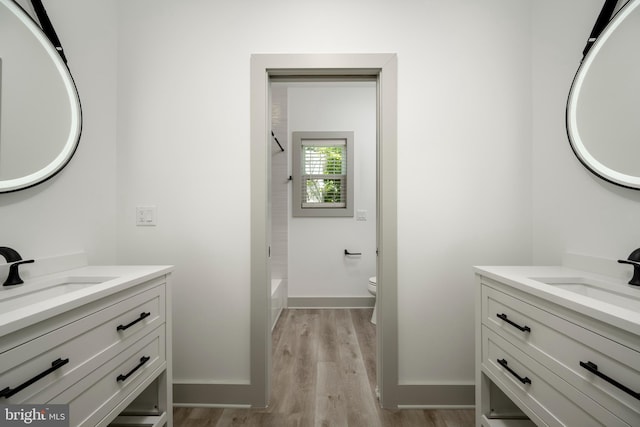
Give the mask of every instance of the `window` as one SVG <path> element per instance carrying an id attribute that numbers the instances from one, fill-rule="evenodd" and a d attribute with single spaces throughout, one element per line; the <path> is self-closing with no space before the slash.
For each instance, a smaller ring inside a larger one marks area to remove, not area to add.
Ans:
<path id="1" fill-rule="evenodd" d="M 310 216 L 314 217 L 329 216 L 336 216 L 349 217 L 353 215 L 353 132 L 292 132 L 293 148 L 293 216 Z"/>

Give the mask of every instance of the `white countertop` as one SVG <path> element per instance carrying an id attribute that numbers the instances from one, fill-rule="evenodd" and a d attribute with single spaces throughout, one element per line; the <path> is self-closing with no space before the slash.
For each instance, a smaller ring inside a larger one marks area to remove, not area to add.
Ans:
<path id="1" fill-rule="evenodd" d="M 86 266 L 58 272 L 26 280 L 24 284 L 10 287 L 0 287 L 0 308 L 5 303 L 0 313 L 0 337 L 77 307 L 111 295 L 135 285 L 164 275 L 173 271 L 174 266 L 138 266 L 119 265 L 115 266 Z M 82 278 L 89 282 L 93 280 L 103 282 L 77 287 L 72 291 L 54 295 L 43 300 L 21 306 L 19 302 L 21 297 L 26 297 L 40 290 L 52 288 L 52 284 L 68 281 L 75 282 L 83 282 Z M 18 308 L 12 310 L 13 301 Z"/>
<path id="2" fill-rule="evenodd" d="M 592 282 L 602 288 L 631 299 L 640 299 L 640 287 L 630 285 L 624 280 L 595 273 L 562 266 L 478 266 L 474 267 L 476 274 L 502 282 L 522 291 L 567 308 L 602 321 L 634 334 L 640 335 L 640 311 L 599 300 L 535 280 L 535 278 L 550 278 Z"/>

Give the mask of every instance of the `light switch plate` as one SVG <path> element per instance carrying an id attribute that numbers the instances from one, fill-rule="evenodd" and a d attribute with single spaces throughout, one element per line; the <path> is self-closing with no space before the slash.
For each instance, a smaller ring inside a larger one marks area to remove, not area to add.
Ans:
<path id="1" fill-rule="evenodd" d="M 367 219 L 367 210 L 357 210 L 356 213 L 356 220 L 359 221 L 366 221 Z"/>
<path id="2" fill-rule="evenodd" d="M 136 209 L 136 226 L 157 226 L 157 213 L 156 206 L 137 206 Z"/>

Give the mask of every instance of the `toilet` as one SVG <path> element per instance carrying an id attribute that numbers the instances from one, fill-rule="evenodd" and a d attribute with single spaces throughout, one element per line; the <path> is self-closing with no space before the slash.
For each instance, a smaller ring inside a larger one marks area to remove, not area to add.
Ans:
<path id="1" fill-rule="evenodd" d="M 368 285 L 368 291 L 375 297 L 377 293 L 376 291 L 377 289 L 377 278 L 378 277 L 374 276 L 369 278 Z M 371 323 L 376 324 L 377 301 L 377 298 L 376 298 L 374 306 L 373 315 L 372 313 Z"/>

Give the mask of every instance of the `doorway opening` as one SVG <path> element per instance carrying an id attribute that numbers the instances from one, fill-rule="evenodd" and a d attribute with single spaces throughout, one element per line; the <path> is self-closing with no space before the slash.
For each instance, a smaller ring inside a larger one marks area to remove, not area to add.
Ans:
<path id="1" fill-rule="evenodd" d="M 376 200 L 375 204 L 377 253 L 376 267 L 378 280 L 377 293 L 378 302 L 377 319 L 377 383 L 380 395 L 380 402 L 383 407 L 397 407 L 398 366 L 397 319 L 397 280 L 396 155 L 397 67 L 395 54 L 328 54 L 275 55 L 252 55 L 251 70 L 251 303 L 250 346 L 251 350 L 250 383 L 252 407 L 266 407 L 269 401 L 271 366 L 271 251 L 272 245 L 271 212 L 271 157 L 272 149 L 270 89 L 272 79 L 331 80 L 352 80 L 356 78 L 375 81 L 377 94 L 376 117 Z"/>
<path id="2" fill-rule="evenodd" d="M 376 275 L 376 213 L 377 83 L 374 77 L 340 77 L 335 79 L 301 78 L 294 79 L 273 77 L 270 81 L 270 99 L 272 126 L 270 202 L 271 210 L 271 280 L 283 288 L 272 300 L 272 312 L 277 315 L 280 306 L 285 305 L 291 308 L 358 308 L 373 307 L 373 298 L 367 290 L 367 282 Z"/>

